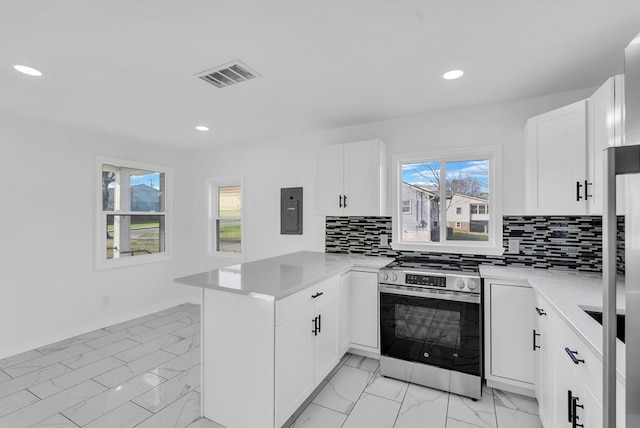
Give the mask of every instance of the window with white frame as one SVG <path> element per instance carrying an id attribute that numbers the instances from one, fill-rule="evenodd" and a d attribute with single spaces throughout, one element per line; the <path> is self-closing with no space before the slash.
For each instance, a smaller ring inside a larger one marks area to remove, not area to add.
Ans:
<path id="1" fill-rule="evenodd" d="M 412 201 L 410 200 L 403 200 L 402 213 L 405 214 L 411 214 L 412 212 Z"/>
<path id="2" fill-rule="evenodd" d="M 242 233 L 243 228 L 242 215 L 243 210 L 242 205 L 242 181 L 240 177 L 232 177 L 230 178 L 212 179 L 209 183 L 210 212 L 209 213 L 210 235 L 210 254 L 215 255 L 233 255 L 237 256 L 241 255 L 243 246 Z"/>
<path id="3" fill-rule="evenodd" d="M 102 268 L 131 265 L 168 259 L 167 237 L 168 233 L 168 182 L 170 170 L 164 167 L 121 160 L 103 158 L 98 160 L 100 195 L 100 204 L 97 237 L 97 267 Z"/>
<path id="4" fill-rule="evenodd" d="M 444 151 L 435 153 L 394 156 L 394 164 L 396 181 L 394 187 L 394 237 L 393 248 L 401 250 L 434 251 L 463 253 L 502 254 L 501 198 L 498 190 L 501 186 L 501 150 L 499 145 L 477 149 Z M 407 202 L 415 208 L 411 216 L 404 215 Z"/>

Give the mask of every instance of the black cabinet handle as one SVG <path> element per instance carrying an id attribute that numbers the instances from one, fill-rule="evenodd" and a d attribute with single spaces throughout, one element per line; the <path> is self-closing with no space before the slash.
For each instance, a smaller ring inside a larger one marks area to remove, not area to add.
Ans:
<path id="1" fill-rule="evenodd" d="M 565 347 L 565 350 L 575 364 L 584 363 L 586 362 L 582 359 L 579 359 L 575 356 L 579 353 L 577 351 L 573 351 L 571 350 L 567 347 Z"/>
<path id="2" fill-rule="evenodd" d="M 316 298 L 324 294 L 322 293 L 324 292 L 317 292 L 317 293 L 311 296 L 311 297 L 315 299 Z"/>
<path id="3" fill-rule="evenodd" d="M 312 333 L 315 335 L 313 336 L 317 336 L 318 332 L 319 332 L 318 325 L 318 318 L 316 317 L 310 322 L 312 322 L 314 327 L 312 331 Z"/>
<path id="4" fill-rule="evenodd" d="M 546 317 L 547 313 L 542 309 L 537 307 L 535 309 L 538 314 L 538 315 L 542 316 L 545 315 Z"/>
<path id="5" fill-rule="evenodd" d="M 584 199 L 587 200 L 588 200 L 589 197 L 593 197 L 593 195 L 588 194 L 588 186 L 593 184 L 591 183 L 586 180 L 584 180 L 584 192 L 585 194 Z"/>
<path id="6" fill-rule="evenodd" d="M 344 195 L 344 208 L 348 207 L 347 206 L 347 197 L 348 196 Z"/>
<path id="7" fill-rule="evenodd" d="M 339 195 L 339 207 L 341 208 L 343 207 L 342 202 L 342 195 Z"/>
<path id="8" fill-rule="evenodd" d="M 578 180 L 576 183 L 576 201 L 580 201 L 582 198 L 583 197 L 579 194 L 581 193 L 580 190 L 582 186 L 582 185 Z"/>
<path id="9" fill-rule="evenodd" d="M 572 406 L 573 402 L 572 391 L 570 390 L 568 390 L 568 400 L 567 404 L 568 416 L 568 422 L 573 422 L 573 408 Z"/>
<path id="10" fill-rule="evenodd" d="M 540 336 L 540 334 L 536 333 L 536 330 L 533 330 L 533 351 L 540 348 L 541 347 L 536 344 L 536 336 Z"/>
<path id="11" fill-rule="evenodd" d="M 578 419 L 580 419 L 578 415 L 577 414 L 577 408 L 581 408 L 584 409 L 584 406 L 576 403 L 580 400 L 579 399 L 578 397 L 572 397 L 571 402 L 572 400 L 572 413 L 573 415 L 572 428 L 583 427 L 585 426 L 583 424 L 579 424 L 577 423 Z"/>
<path id="12" fill-rule="evenodd" d="M 317 320 L 318 318 L 318 320 L 317 327 L 318 325 L 317 329 L 320 334 L 321 330 L 321 315 L 318 315 Z"/>

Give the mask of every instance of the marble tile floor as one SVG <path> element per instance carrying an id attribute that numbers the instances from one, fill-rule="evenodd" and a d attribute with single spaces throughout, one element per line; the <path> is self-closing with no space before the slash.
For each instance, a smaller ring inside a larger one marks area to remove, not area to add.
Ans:
<path id="1" fill-rule="evenodd" d="M 178 306 L 29 351 L 0 360 L 0 428 L 75 428 L 79 427 L 98 428 L 225 428 L 200 417 L 200 307 L 192 303 Z M 285 424 L 285 428 L 446 428 L 463 427 L 518 428 L 541 427 L 535 399 L 488 388 L 484 389 L 483 398 L 477 402 L 451 394 L 380 376 L 377 360 L 348 354 L 340 362 L 309 399 Z"/>

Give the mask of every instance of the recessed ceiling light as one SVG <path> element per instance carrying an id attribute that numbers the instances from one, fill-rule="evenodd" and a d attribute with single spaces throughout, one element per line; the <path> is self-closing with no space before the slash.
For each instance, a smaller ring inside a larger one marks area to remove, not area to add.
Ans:
<path id="1" fill-rule="evenodd" d="M 201 131 L 207 131 L 210 129 L 206 126 L 202 125 L 197 125 L 195 128 L 196 130 Z"/>
<path id="2" fill-rule="evenodd" d="M 31 76 L 39 77 L 45 74 L 41 71 L 32 67 L 16 64 L 17 65 L 13 65 L 14 69 L 24 74 Z"/>
<path id="3" fill-rule="evenodd" d="M 443 74 L 443 78 L 447 80 L 451 80 L 459 78 L 464 74 L 464 71 L 460 70 L 451 70 Z"/>

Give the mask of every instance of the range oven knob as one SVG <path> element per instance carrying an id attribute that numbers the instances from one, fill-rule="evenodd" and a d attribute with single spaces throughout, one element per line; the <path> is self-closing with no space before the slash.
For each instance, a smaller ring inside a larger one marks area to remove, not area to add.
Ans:
<path id="1" fill-rule="evenodd" d="M 392 273 L 391 275 L 392 279 L 394 282 L 397 281 L 398 277 L 396 273 Z"/>
<path id="2" fill-rule="evenodd" d="M 456 284 L 457 288 L 462 289 L 466 288 L 465 287 L 465 283 L 463 279 L 458 279 L 456 282 Z"/>
<path id="3" fill-rule="evenodd" d="M 388 273 L 385 272 L 381 273 L 381 275 L 382 279 L 386 281 L 386 279 L 387 281 L 389 277 Z"/>
<path id="4" fill-rule="evenodd" d="M 468 287 L 470 290 L 474 290 L 478 288 L 479 282 L 477 279 L 470 279 L 468 283 Z"/>

